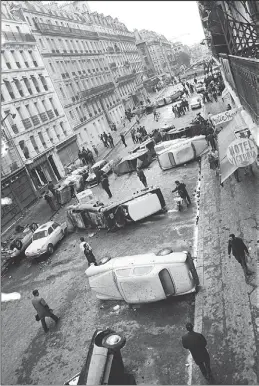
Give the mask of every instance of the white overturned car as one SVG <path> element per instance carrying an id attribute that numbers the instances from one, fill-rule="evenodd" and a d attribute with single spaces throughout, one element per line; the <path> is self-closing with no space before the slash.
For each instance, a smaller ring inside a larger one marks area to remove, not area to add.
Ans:
<path id="1" fill-rule="evenodd" d="M 199 97 L 195 97 L 191 99 L 190 104 L 189 104 L 191 109 L 193 110 L 194 109 L 201 108 L 202 106 L 201 102 L 201 98 Z"/>
<path id="2" fill-rule="evenodd" d="M 54 248 L 58 242 L 64 238 L 67 232 L 67 225 L 65 221 L 62 225 L 54 221 L 50 221 L 40 226 L 33 234 L 32 242 L 29 246 L 25 251 L 25 256 L 35 258 L 40 256 L 46 253 L 50 255 L 54 252 Z"/>
<path id="3" fill-rule="evenodd" d="M 182 295 L 195 292 L 199 284 L 199 280 L 193 260 L 189 252 L 173 252 L 171 248 L 167 248 L 155 253 L 149 253 L 141 255 L 127 256 L 112 259 L 104 258 L 98 266 L 91 265 L 85 272 L 89 280 L 90 287 L 98 299 L 107 300 L 124 300 L 130 304 L 145 303 L 159 301 L 168 297 Z"/>

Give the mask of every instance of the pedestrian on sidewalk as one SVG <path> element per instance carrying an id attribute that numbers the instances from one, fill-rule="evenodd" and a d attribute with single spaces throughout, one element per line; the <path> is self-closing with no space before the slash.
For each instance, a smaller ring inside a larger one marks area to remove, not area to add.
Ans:
<path id="1" fill-rule="evenodd" d="M 173 193 L 177 191 L 179 195 L 183 200 L 184 198 L 185 204 L 186 202 L 187 208 L 191 203 L 191 201 L 189 195 L 187 191 L 186 186 L 184 183 L 180 183 L 177 179 L 177 181 L 175 181 L 176 187 L 172 192 Z"/>
<path id="2" fill-rule="evenodd" d="M 111 134 L 112 133 L 109 133 L 107 138 L 112 148 L 114 148 L 114 143 L 113 138 Z"/>
<path id="3" fill-rule="evenodd" d="M 100 179 L 101 184 L 103 189 L 105 190 L 109 197 L 110 199 L 112 196 L 112 194 L 109 187 L 109 182 L 107 174 L 102 171 Z"/>
<path id="4" fill-rule="evenodd" d="M 39 291 L 34 289 L 32 293 L 34 297 L 32 300 L 32 304 L 36 311 L 37 311 L 36 320 L 38 321 L 40 320 L 45 333 L 46 333 L 50 330 L 49 329 L 46 324 L 45 317 L 49 317 L 53 319 L 57 325 L 60 318 L 53 314 L 53 310 L 49 308 L 49 307 L 43 298 L 39 297 Z"/>
<path id="5" fill-rule="evenodd" d="M 143 170 L 138 167 L 137 166 L 136 173 L 137 171 L 137 175 L 142 183 L 144 183 L 142 184 L 146 187 L 148 186 L 147 183 L 146 177 L 143 171 Z"/>
<path id="6" fill-rule="evenodd" d="M 193 327 L 192 323 L 187 323 L 186 328 L 188 332 L 182 338 L 182 344 L 184 348 L 189 350 L 195 362 L 199 367 L 204 377 L 208 380 L 212 380 L 212 371 L 210 365 L 210 357 L 208 352 L 206 348 L 207 344 L 205 337 L 201 334 L 193 331 Z"/>
<path id="7" fill-rule="evenodd" d="M 91 245 L 90 247 L 89 243 L 85 243 L 84 246 L 84 254 L 88 262 L 88 267 L 90 267 L 90 265 L 94 264 L 96 266 L 98 265 L 95 257 L 92 250 Z"/>
<path id="8" fill-rule="evenodd" d="M 124 134 L 120 134 L 121 139 L 123 144 L 124 144 L 125 147 L 127 147 L 127 145 L 125 141 L 125 137 Z"/>
<path id="9" fill-rule="evenodd" d="M 43 193 L 46 193 L 44 194 L 44 198 L 49 205 L 52 211 L 56 211 L 57 209 L 55 205 L 54 198 L 53 194 L 49 191 Z"/>
<path id="10" fill-rule="evenodd" d="M 98 153 L 99 154 L 97 149 L 95 145 L 93 144 L 91 144 L 94 151 L 97 157 L 98 157 Z"/>
<path id="11" fill-rule="evenodd" d="M 246 259 L 246 255 L 250 256 L 249 255 L 249 252 L 245 244 L 241 238 L 235 237 L 234 233 L 229 235 L 228 248 L 228 253 L 229 259 L 231 256 L 231 251 L 236 260 L 240 263 L 246 275 L 250 275 L 252 274 L 248 269 Z"/>

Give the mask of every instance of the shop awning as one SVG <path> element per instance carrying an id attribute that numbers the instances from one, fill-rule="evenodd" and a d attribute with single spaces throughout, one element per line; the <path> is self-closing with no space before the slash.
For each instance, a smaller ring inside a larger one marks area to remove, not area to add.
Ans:
<path id="1" fill-rule="evenodd" d="M 234 133 L 247 127 L 239 111 L 231 118 L 233 119 L 224 124 L 223 129 L 219 132 L 218 136 L 219 158 L 220 162 L 221 180 L 222 184 L 237 168 L 236 166 L 231 164 L 228 160 L 227 155 L 227 151 L 228 147 L 234 140 L 238 138 L 238 135 Z"/>

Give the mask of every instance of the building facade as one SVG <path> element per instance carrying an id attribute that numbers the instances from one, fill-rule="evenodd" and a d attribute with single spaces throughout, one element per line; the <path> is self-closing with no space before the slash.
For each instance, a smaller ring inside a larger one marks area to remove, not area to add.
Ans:
<path id="1" fill-rule="evenodd" d="M 110 131 L 112 122 L 118 126 L 124 118 L 126 108 L 133 108 L 135 103 L 142 99 L 142 63 L 136 47 L 134 34 L 129 32 L 124 24 L 113 18 L 95 13 L 90 13 L 86 2 L 71 2 L 67 4 L 59 4 L 43 5 L 37 1 L 33 2 L 15 3 L 16 10 L 15 14 L 27 22 L 37 43 L 44 62 L 69 122 L 75 134 L 77 134 L 80 145 L 89 147 L 100 142 L 101 133 Z"/>
<path id="2" fill-rule="evenodd" d="M 135 34 L 137 43 L 136 43 L 141 56 L 144 69 L 145 76 L 148 78 L 159 75 L 163 75 L 174 76 L 174 69 L 175 56 L 172 47 L 171 43 L 162 35 L 160 35 L 153 31 L 143 30 L 138 31 L 134 30 Z"/>
<path id="3" fill-rule="evenodd" d="M 219 66 L 226 85 L 226 90 L 225 95 L 228 94 L 232 102 L 233 106 L 239 108 L 244 121 L 250 130 L 255 141 L 259 146 L 259 90 L 258 86 L 259 60 L 258 25 L 259 21 L 259 1 L 237 1 L 233 2 L 221 1 L 210 2 L 208 1 L 198 1 L 198 5 L 201 19 L 207 43 L 213 55 L 214 59 Z"/>
<path id="4" fill-rule="evenodd" d="M 27 24 L 12 17 L 10 13 L 2 9 L 2 25 L 1 76 L 2 140 L 2 147 L 4 151 L 1 155 L 2 196 L 7 196 L 11 192 L 15 208 L 7 207 L 2 212 L 2 223 L 9 222 L 11 218 L 35 200 L 37 196 L 51 179 L 54 183 L 60 180 L 65 173 L 64 166 L 78 158 L 77 138 L 70 126 L 45 66 L 41 55 L 38 50 L 36 40 Z M 5 213 L 11 209 L 11 214 Z"/>

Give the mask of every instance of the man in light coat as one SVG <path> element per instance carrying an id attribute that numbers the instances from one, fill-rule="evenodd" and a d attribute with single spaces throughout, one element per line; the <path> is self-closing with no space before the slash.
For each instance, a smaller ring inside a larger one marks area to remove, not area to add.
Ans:
<path id="1" fill-rule="evenodd" d="M 49 307 L 43 298 L 39 297 L 39 291 L 37 290 L 33 290 L 33 294 L 34 298 L 32 300 L 32 304 L 36 311 L 38 316 L 38 320 L 40 320 L 42 324 L 42 326 L 46 334 L 49 330 L 49 329 L 46 324 L 45 317 L 49 317 L 53 319 L 57 325 L 59 319 L 60 318 L 53 314 L 52 310 Z"/>

